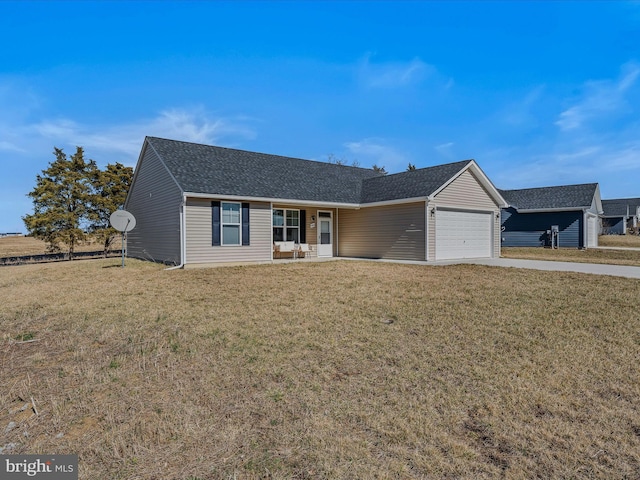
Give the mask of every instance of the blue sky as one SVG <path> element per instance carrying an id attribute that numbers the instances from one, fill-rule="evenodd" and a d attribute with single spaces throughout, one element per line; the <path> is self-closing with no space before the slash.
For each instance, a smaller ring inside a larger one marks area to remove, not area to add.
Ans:
<path id="1" fill-rule="evenodd" d="M 135 166 L 145 134 L 315 160 L 327 160 L 329 155 L 365 166 L 382 165 L 391 173 L 403 171 L 410 162 L 421 168 L 473 157 L 498 188 L 520 188 L 599 181 L 603 198 L 640 196 L 640 2 L 365 2 L 310 1 L 294 2 L 123 2 L 0 2 L 0 219 L 0 231 L 25 231 L 21 217 L 33 211 L 27 193 L 35 187 L 36 176 L 52 162 L 54 145 L 72 154 L 78 144 L 102 167 L 113 161 Z"/>

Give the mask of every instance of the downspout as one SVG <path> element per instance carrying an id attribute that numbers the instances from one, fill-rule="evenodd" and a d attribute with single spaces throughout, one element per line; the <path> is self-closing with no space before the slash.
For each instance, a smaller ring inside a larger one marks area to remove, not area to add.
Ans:
<path id="1" fill-rule="evenodd" d="M 583 242 L 582 249 L 587 249 L 588 245 L 588 220 L 587 209 L 583 209 Z"/>
<path id="2" fill-rule="evenodd" d="M 273 214 L 274 206 L 273 202 L 270 202 L 270 214 L 271 224 L 270 233 L 271 255 L 271 261 L 273 264 L 275 253 L 275 249 L 273 233 Z"/>
<path id="3" fill-rule="evenodd" d="M 180 207 L 180 264 L 176 266 L 167 268 L 164 270 L 171 270 L 180 269 L 184 267 L 186 259 L 186 217 L 185 213 L 186 201 L 186 195 L 183 195 L 183 198 Z"/>
<path id="4" fill-rule="evenodd" d="M 336 208 L 335 228 L 335 232 L 336 252 L 336 257 L 340 257 L 339 246 L 339 236 L 338 220 L 339 222 L 338 212 L 339 208 Z"/>

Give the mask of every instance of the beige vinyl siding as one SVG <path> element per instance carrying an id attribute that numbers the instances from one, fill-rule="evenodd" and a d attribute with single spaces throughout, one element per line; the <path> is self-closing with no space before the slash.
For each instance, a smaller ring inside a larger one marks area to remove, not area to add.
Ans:
<path id="1" fill-rule="evenodd" d="M 251 262 L 268 261 L 272 259 L 271 228 L 271 209 L 269 203 L 259 202 L 250 202 L 250 246 L 212 246 L 212 199 L 204 199 L 188 198 L 186 208 L 186 264 Z"/>
<path id="2" fill-rule="evenodd" d="M 436 195 L 432 203 L 440 206 L 464 209 L 464 208 L 491 211 L 496 210 L 498 206 L 489 194 L 470 171 L 466 170 L 443 190 Z"/>
<path id="3" fill-rule="evenodd" d="M 425 211 L 423 202 L 364 208 L 358 210 L 340 209 L 338 218 L 339 234 L 339 250 L 340 256 L 349 257 L 418 260 L 425 260 Z"/>
<path id="4" fill-rule="evenodd" d="M 127 234 L 127 256 L 168 263 L 179 264 L 181 260 L 180 255 L 180 211 L 183 193 L 150 146 L 146 146 L 144 153 L 137 167 L 135 183 L 128 197 L 125 209 L 132 213 L 136 219 L 136 227 Z"/>
<path id="5" fill-rule="evenodd" d="M 494 257 L 500 257 L 500 224 L 500 220 L 495 219 L 500 213 L 500 208 L 493 198 L 470 171 L 466 170 L 458 177 L 441 191 L 434 198 L 428 205 L 428 260 L 434 260 L 436 253 L 435 241 L 436 237 L 436 216 L 430 213 L 433 208 L 443 207 L 463 210 L 492 212 L 494 221 L 492 247 Z"/>

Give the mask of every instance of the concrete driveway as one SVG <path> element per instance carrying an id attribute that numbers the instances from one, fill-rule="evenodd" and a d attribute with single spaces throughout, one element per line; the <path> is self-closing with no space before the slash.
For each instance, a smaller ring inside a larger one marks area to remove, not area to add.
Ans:
<path id="1" fill-rule="evenodd" d="M 459 264 L 463 263 L 503 267 L 521 268 L 539 270 L 573 272 L 615 276 L 640 279 L 640 267 L 599 264 L 547 261 L 516 259 L 498 258 L 492 259 L 469 259 L 458 261 L 437 262 L 437 264 Z"/>

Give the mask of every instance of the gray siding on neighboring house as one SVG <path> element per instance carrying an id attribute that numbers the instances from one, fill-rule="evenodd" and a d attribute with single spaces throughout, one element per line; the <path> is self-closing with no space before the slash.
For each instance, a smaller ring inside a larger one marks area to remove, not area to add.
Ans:
<path id="1" fill-rule="evenodd" d="M 429 209 L 441 207 L 447 207 L 457 209 L 466 209 L 470 211 L 486 211 L 491 212 L 495 215 L 500 212 L 500 208 L 486 189 L 481 185 L 477 179 L 468 169 L 448 185 L 429 202 Z M 437 228 L 435 215 L 428 215 L 428 260 L 434 260 L 436 256 L 436 230 Z M 500 221 L 495 221 L 493 236 L 493 257 L 500 257 Z"/>
<path id="2" fill-rule="evenodd" d="M 249 219 L 250 245 L 244 246 L 212 246 L 212 199 L 188 198 L 186 208 L 186 264 L 251 262 L 268 261 L 272 259 L 271 226 L 271 208 L 269 203 L 261 202 L 250 202 Z"/>
<path id="3" fill-rule="evenodd" d="M 417 260 L 425 260 L 425 217 L 424 202 L 364 208 L 358 210 L 340 209 L 338 216 L 338 229 L 339 255 L 343 257 L 375 258 Z"/>
<path id="4" fill-rule="evenodd" d="M 559 247 L 566 247 L 580 248 L 584 247 L 583 232 L 584 216 L 582 211 L 528 213 L 517 213 L 512 207 L 502 210 L 502 225 L 505 229 L 502 233 L 502 246 L 509 247 L 534 247 L 550 245 L 546 232 L 553 225 L 559 225 Z"/>
<path id="5" fill-rule="evenodd" d="M 624 217 L 612 217 L 608 218 L 602 218 L 602 234 L 625 234 L 626 232 Z"/>
<path id="6" fill-rule="evenodd" d="M 152 148 L 147 147 L 135 173 L 135 179 L 125 205 L 125 209 L 133 214 L 136 219 L 136 227 L 127 234 L 127 255 L 131 257 L 176 264 L 180 264 L 180 207 L 182 200 L 182 194 L 181 190 L 164 167 Z"/>

